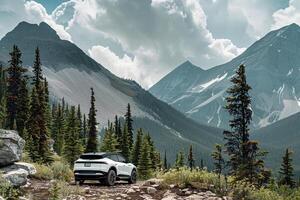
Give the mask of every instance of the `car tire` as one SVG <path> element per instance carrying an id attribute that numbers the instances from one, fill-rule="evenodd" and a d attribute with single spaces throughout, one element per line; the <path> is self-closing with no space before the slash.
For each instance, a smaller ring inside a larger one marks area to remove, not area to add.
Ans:
<path id="1" fill-rule="evenodd" d="M 137 179 L 137 173 L 135 169 L 133 171 L 132 169 L 131 175 L 128 181 L 130 183 L 128 184 L 132 184 L 136 183 Z"/>
<path id="2" fill-rule="evenodd" d="M 116 181 L 117 175 L 115 171 L 116 170 L 109 170 L 107 174 L 106 181 L 106 185 L 111 186 L 113 186 L 114 185 Z"/>

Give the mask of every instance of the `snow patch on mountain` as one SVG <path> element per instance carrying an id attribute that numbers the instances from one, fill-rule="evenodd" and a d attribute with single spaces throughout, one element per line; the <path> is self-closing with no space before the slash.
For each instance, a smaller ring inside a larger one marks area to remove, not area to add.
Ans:
<path id="1" fill-rule="evenodd" d="M 207 88 L 221 81 L 226 78 L 227 74 L 226 72 L 225 74 L 220 77 L 220 75 L 219 75 L 215 78 L 205 83 L 204 83 L 192 88 L 191 91 L 193 93 L 199 93 L 203 91 Z"/>

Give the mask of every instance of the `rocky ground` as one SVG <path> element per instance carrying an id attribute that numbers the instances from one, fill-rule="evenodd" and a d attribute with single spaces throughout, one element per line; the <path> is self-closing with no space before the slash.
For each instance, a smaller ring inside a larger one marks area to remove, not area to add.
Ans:
<path id="1" fill-rule="evenodd" d="M 175 200 L 205 200 L 203 199 L 212 200 L 228 200 L 231 198 L 225 197 L 217 197 L 217 195 L 209 191 L 200 191 L 196 189 L 189 188 L 181 189 L 173 185 L 163 187 L 158 179 L 153 179 L 151 180 L 137 183 L 132 185 L 126 183 L 118 182 L 114 187 L 109 187 L 93 182 L 89 182 L 79 187 L 83 190 L 83 193 L 79 195 L 71 195 L 66 198 L 68 200 L 99 200 L 103 199 L 108 200 Z M 49 189 L 51 185 L 51 182 L 42 181 L 36 180 L 30 180 L 28 185 L 23 188 L 27 194 L 27 198 L 34 200 L 47 200 L 49 196 Z M 69 185 L 72 187 L 77 187 L 74 185 Z"/>

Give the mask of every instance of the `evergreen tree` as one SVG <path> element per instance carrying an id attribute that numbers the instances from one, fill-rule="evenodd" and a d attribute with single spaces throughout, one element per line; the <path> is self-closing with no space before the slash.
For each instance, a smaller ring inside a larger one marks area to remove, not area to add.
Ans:
<path id="1" fill-rule="evenodd" d="M 65 142 L 63 150 L 63 155 L 66 160 L 70 165 L 71 166 L 73 166 L 74 163 L 78 158 L 82 152 L 82 148 L 80 138 L 80 132 L 78 120 L 75 111 L 75 106 L 71 106 L 70 113 L 68 118 L 67 121 L 65 139 L 64 137 Z"/>
<path id="2" fill-rule="evenodd" d="M 126 158 L 124 159 L 129 160 L 130 155 L 130 151 L 128 137 L 129 139 L 128 134 L 128 129 L 126 124 L 124 124 L 124 127 L 122 141 L 122 155 Z"/>
<path id="3" fill-rule="evenodd" d="M 53 118 L 52 133 L 52 135 L 51 136 L 54 141 L 54 145 L 53 146 L 54 150 L 58 155 L 62 155 L 63 145 L 64 145 L 65 131 L 66 130 L 65 123 L 64 115 L 63 113 L 61 104 L 58 104 L 58 108 Z"/>
<path id="4" fill-rule="evenodd" d="M 288 149 L 286 149 L 285 154 L 282 158 L 282 162 L 281 167 L 279 173 L 281 176 L 279 182 L 279 184 L 284 185 L 286 185 L 290 187 L 294 187 L 295 185 L 295 181 L 293 179 L 294 174 L 293 172 L 293 168 L 292 161 L 293 163 L 292 156 L 292 151 L 291 151 Z"/>
<path id="5" fill-rule="evenodd" d="M 51 119 L 52 121 L 51 110 L 50 104 L 49 93 L 48 83 L 46 79 L 47 78 L 44 78 L 44 82 L 43 84 L 44 88 L 45 100 L 45 109 L 46 121 L 48 130 L 51 130 Z"/>
<path id="6" fill-rule="evenodd" d="M 30 112 L 29 116 L 30 120 L 28 122 L 28 133 L 32 134 L 31 139 L 32 137 L 32 142 L 35 146 L 37 143 L 38 153 L 38 161 L 46 164 L 52 162 L 52 154 L 50 150 L 49 143 L 49 130 L 47 126 L 47 116 L 46 107 L 48 103 L 45 99 L 45 90 L 43 82 L 42 72 L 41 65 L 38 47 L 36 50 L 35 60 L 33 70 L 34 75 L 33 80 L 33 86 Z M 32 158 L 33 160 L 36 158 Z"/>
<path id="7" fill-rule="evenodd" d="M 95 107 L 95 100 L 94 91 L 92 87 L 91 90 L 91 105 L 89 113 L 89 117 L 88 124 L 89 130 L 88 134 L 87 145 L 85 151 L 86 152 L 97 152 L 98 148 L 97 128 L 96 113 L 97 111 Z"/>
<path id="8" fill-rule="evenodd" d="M 153 140 L 151 138 L 149 132 L 146 136 L 146 137 L 148 141 L 149 147 L 149 151 L 151 162 L 151 169 L 154 170 L 157 168 L 157 153 L 155 149 Z"/>
<path id="9" fill-rule="evenodd" d="M 21 50 L 20 52 L 19 48 L 15 45 L 14 44 L 12 52 L 10 52 L 11 59 L 9 61 L 9 66 L 7 69 L 7 82 L 6 103 L 6 112 L 7 110 L 6 117 L 6 128 L 11 129 L 15 129 L 17 110 L 18 94 L 20 90 L 20 85 L 22 84 L 22 80 L 25 72 L 26 72 L 26 69 L 22 67 L 21 54 Z"/>
<path id="10" fill-rule="evenodd" d="M 218 176 L 220 180 L 220 176 L 224 168 L 225 162 L 225 161 L 222 154 L 222 146 L 218 144 L 215 145 L 215 150 L 212 154 L 212 158 L 214 159 L 215 171 L 218 175 Z"/>
<path id="11" fill-rule="evenodd" d="M 6 114 L 6 97 L 7 85 L 6 74 L 3 66 L 1 64 L 0 66 L 0 128 L 4 128 L 5 124 Z"/>
<path id="12" fill-rule="evenodd" d="M 28 150 L 29 154 L 29 156 L 33 162 L 38 162 L 39 160 L 39 122 L 37 117 L 38 117 L 37 113 L 39 113 L 39 102 L 37 94 L 36 89 L 37 88 L 33 87 L 31 94 L 30 102 L 29 115 L 28 121 L 26 125 L 27 127 L 28 132 L 26 144 L 26 149 Z"/>
<path id="13" fill-rule="evenodd" d="M 183 167 L 185 165 L 184 162 L 185 164 L 184 159 L 184 155 L 183 151 L 178 151 L 180 152 L 176 155 L 176 159 L 175 166 L 177 168 Z"/>
<path id="14" fill-rule="evenodd" d="M 77 107 L 77 118 L 79 125 L 80 139 L 82 142 L 82 144 L 84 144 L 84 140 L 83 127 L 82 115 L 80 105 L 80 103 Z"/>
<path id="15" fill-rule="evenodd" d="M 125 115 L 125 123 L 127 127 L 128 133 L 128 141 L 129 149 L 131 149 L 133 145 L 133 124 L 132 124 L 133 122 L 131 114 L 131 109 L 130 104 L 128 104 L 127 109 L 127 111 Z"/>
<path id="16" fill-rule="evenodd" d="M 148 139 L 145 135 L 143 138 L 143 139 L 141 151 L 138 163 L 138 172 L 139 174 L 142 179 L 146 179 L 150 177 L 152 170 L 151 171 L 151 166 L 150 149 L 148 141 Z"/>
<path id="17" fill-rule="evenodd" d="M 118 143 L 117 149 L 121 150 L 122 148 L 122 136 L 121 123 L 117 115 L 115 117 L 114 127 L 115 133 Z"/>
<path id="18" fill-rule="evenodd" d="M 38 46 L 35 51 L 35 58 L 33 68 L 33 74 L 34 74 L 33 78 L 33 82 L 32 82 L 34 86 L 36 89 L 41 88 L 43 80 L 42 70 L 41 66 L 42 66 L 40 58 L 40 52 Z"/>
<path id="19" fill-rule="evenodd" d="M 87 137 L 87 133 L 88 129 L 87 124 L 86 116 L 84 113 L 83 118 L 83 126 L 82 130 L 83 134 L 82 139 L 83 141 L 82 142 L 84 146 L 86 145 Z"/>
<path id="20" fill-rule="evenodd" d="M 105 129 L 105 133 L 101 144 L 100 149 L 103 152 L 116 152 L 117 150 L 118 142 L 114 132 L 114 129 L 112 123 L 108 122 L 108 128 Z"/>
<path id="21" fill-rule="evenodd" d="M 17 99 L 16 126 L 18 132 L 21 137 L 25 138 L 24 134 L 29 114 L 29 93 L 27 87 L 27 80 L 26 78 L 22 78 L 18 94 Z"/>
<path id="22" fill-rule="evenodd" d="M 142 129 L 138 129 L 135 142 L 133 148 L 131 156 L 131 160 L 133 164 L 137 166 L 138 165 L 138 161 L 140 156 L 140 154 L 142 147 L 143 132 Z"/>
<path id="23" fill-rule="evenodd" d="M 190 145 L 188 159 L 189 166 L 191 170 L 195 167 L 195 162 L 194 158 L 192 145 Z"/>
<path id="24" fill-rule="evenodd" d="M 258 177 L 260 177 L 264 169 L 264 163 L 261 158 L 267 153 L 261 152 L 258 146 L 258 142 L 250 141 L 249 136 L 249 126 L 252 119 L 251 117 L 252 113 L 250 106 L 251 106 L 251 99 L 249 93 L 251 87 L 247 84 L 245 70 L 245 66 L 241 65 L 238 69 L 235 76 L 231 80 L 233 86 L 228 89 L 227 92 L 229 96 L 226 99 L 227 103 L 225 107 L 228 111 L 232 118 L 229 122 L 230 128 L 231 126 L 231 131 L 224 131 L 224 137 L 226 141 L 225 145 L 227 154 L 229 155 L 229 159 L 230 173 L 235 176 L 236 180 L 242 180 L 246 178 L 249 182 L 254 183 L 259 182 Z"/>
<path id="25" fill-rule="evenodd" d="M 167 152 L 165 151 L 164 155 L 163 168 L 165 170 L 169 169 L 168 168 L 167 157 Z"/>

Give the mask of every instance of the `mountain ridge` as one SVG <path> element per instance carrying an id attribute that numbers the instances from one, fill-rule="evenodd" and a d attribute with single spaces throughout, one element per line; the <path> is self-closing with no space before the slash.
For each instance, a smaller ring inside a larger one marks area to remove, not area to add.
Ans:
<path id="1" fill-rule="evenodd" d="M 259 128 L 268 125 L 293 114 L 299 111 L 300 81 L 298 77 L 300 62 L 299 56 L 300 48 L 300 26 L 293 24 L 270 32 L 250 46 L 249 48 L 240 55 L 228 62 L 206 70 L 199 70 L 189 72 L 189 69 L 180 74 L 176 73 L 176 69 L 168 74 L 152 87 L 148 90 L 156 97 L 168 103 L 191 118 L 201 123 L 228 129 L 229 116 L 223 108 L 225 104 L 226 90 L 231 85 L 230 79 L 234 74 L 237 67 L 241 64 L 245 64 L 248 81 L 253 89 L 251 93 L 253 97 L 253 128 Z M 196 77 L 196 78 L 189 80 L 188 77 Z M 184 86 L 178 83 L 184 83 Z M 181 70 L 184 71 L 181 65 Z"/>
<path id="2" fill-rule="evenodd" d="M 44 24 L 36 25 L 25 23 L 21 23 L 17 28 L 8 33 L 5 37 L 0 40 L 0 60 L 8 60 L 8 54 L 14 44 L 18 45 L 22 53 L 22 58 L 24 65 L 30 68 L 33 62 L 34 52 L 37 45 L 40 49 L 41 60 L 43 65 L 43 72 L 49 83 L 49 88 L 52 96 L 63 98 L 72 105 L 80 104 L 83 112 L 87 113 L 89 109 L 89 99 L 90 93 L 89 88 L 93 87 L 95 92 L 97 113 L 97 119 L 102 127 L 107 124 L 108 119 L 113 120 L 115 115 L 124 116 L 127 104 L 131 104 L 133 115 L 137 124 L 134 125 L 136 129 L 143 125 L 146 131 L 150 133 L 156 144 L 161 151 L 167 150 L 170 156 L 169 160 L 174 160 L 176 152 L 180 149 L 187 149 L 190 144 L 195 145 L 195 151 L 202 155 L 205 162 L 211 165 L 210 156 L 209 156 L 215 142 L 221 143 L 221 130 L 206 125 L 202 125 L 184 116 L 184 115 L 167 104 L 157 99 L 151 94 L 134 81 L 122 79 L 114 75 L 108 70 L 88 56 L 74 44 L 68 41 L 52 36 L 43 37 L 40 33 L 50 27 Z M 31 27 L 39 37 L 31 37 Z M 19 28 L 29 31 L 23 35 Z M 40 28 L 43 30 L 35 30 Z M 17 35 L 19 37 L 11 37 Z"/>

